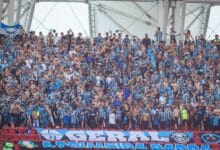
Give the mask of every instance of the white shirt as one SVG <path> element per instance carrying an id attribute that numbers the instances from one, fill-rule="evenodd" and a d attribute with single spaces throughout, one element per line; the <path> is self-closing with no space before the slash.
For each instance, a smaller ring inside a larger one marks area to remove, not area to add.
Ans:
<path id="1" fill-rule="evenodd" d="M 32 59 L 27 59 L 26 61 L 25 59 L 26 66 L 30 69 L 31 69 L 31 65 L 33 61 Z"/>
<path id="2" fill-rule="evenodd" d="M 65 80 L 69 81 L 71 79 L 72 75 L 67 73 L 64 73 Z"/>
<path id="3" fill-rule="evenodd" d="M 164 96 L 160 96 L 159 101 L 160 104 L 165 105 L 166 103 L 166 98 Z"/>
<path id="4" fill-rule="evenodd" d="M 101 83 L 101 77 L 100 76 L 96 76 L 96 84 L 98 87 Z"/>
<path id="5" fill-rule="evenodd" d="M 116 119 L 115 112 L 114 114 L 113 112 L 109 114 L 109 124 L 113 124 L 113 125 L 117 122 L 115 121 Z"/>
<path id="6" fill-rule="evenodd" d="M 60 37 L 59 36 L 55 36 L 54 39 L 54 44 L 57 44 L 60 39 Z"/>
<path id="7" fill-rule="evenodd" d="M 107 77 L 106 80 L 106 81 L 109 85 L 112 81 L 111 77 Z"/>
<path id="8" fill-rule="evenodd" d="M 46 71 L 47 69 L 47 68 L 46 64 L 41 64 L 43 71 Z"/>
<path id="9" fill-rule="evenodd" d="M 70 52 L 69 50 L 69 55 L 71 58 L 73 54 L 76 54 L 76 51 L 72 50 Z"/>

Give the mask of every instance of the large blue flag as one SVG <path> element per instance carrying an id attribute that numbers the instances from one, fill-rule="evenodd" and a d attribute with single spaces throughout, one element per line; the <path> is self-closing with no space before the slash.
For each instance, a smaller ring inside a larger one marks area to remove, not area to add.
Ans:
<path id="1" fill-rule="evenodd" d="M 13 38 L 14 37 L 18 34 L 19 34 L 19 32 L 20 24 L 16 24 L 12 26 L 9 26 L 3 23 L 1 23 L 0 26 L 0 34 L 7 35 Z"/>

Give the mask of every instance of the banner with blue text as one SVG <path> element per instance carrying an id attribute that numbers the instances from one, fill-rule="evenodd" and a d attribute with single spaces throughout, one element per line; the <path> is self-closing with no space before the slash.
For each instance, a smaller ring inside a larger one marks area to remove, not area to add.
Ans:
<path id="1" fill-rule="evenodd" d="M 147 149 L 156 150 L 169 150 L 173 149 L 178 150 L 211 150 L 210 145 L 205 143 L 199 143 L 193 144 L 195 143 L 194 138 L 194 132 L 186 132 L 164 131 L 120 131 L 98 130 L 79 130 L 57 129 L 52 129 L 36 128 L 37 131 L 41 138 L 41 142 L 35 144 L 41 147 L 47 149 L 57 149 L 55 148 L 64 149 L 119 149 L 123 150 L 132 149 L 138 149 L 143 150 Z M 27 141 L 20 141 L 24 146 Z"/>

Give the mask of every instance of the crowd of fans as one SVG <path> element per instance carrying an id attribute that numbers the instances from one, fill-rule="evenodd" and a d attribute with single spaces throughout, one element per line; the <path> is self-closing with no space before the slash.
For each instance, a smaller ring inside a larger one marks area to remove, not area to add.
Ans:
<path id="1" fill-rule="evenodd" d="M 193 38 L 189 30 L 183 35 L 178 35 L 172 28 L 169 34 L 170 38 L 169 42 L 162 41 L 163 34 L 159 27 L 155 33 L 155 38 L 150 39 L 147 34 L 142 40 L 136 36 L 122 36 L 122 32 L 107 33 L 103 37 L 100 33 L 93 39 L 83 38 L 80 32 L 76 37 L 70 29 L 67 34 L 50 32 L 46 37 L 41 32 L 37 35 L 34 31 L 27 33 L 21 28 L 19 34 L 13 38 L 1 35 L 1 43 L 0 55 L 1 61 L 0 100 L 1 126 L 12 126 L 65 128 L 102 129 L 151 129 L 162 130 L 166 129 L 175 130 L 220 130 L 220 40 L 216 34 L 214 40 L 208 41 L 201 36 Z M 177 41 L 176 36 L 183 36 L 184 41 Z"/>

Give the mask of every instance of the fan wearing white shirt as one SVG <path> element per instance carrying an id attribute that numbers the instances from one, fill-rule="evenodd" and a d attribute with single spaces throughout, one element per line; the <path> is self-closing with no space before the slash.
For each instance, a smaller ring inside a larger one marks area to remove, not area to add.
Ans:
<path id="1" fill-rule="evenodd" d="M 99 76 L 96 76 L 96 86 L 100 86 L 101 84 L 101 79 L 102 81 L 101 76 L 97 75 Z"/>
<path id="2" fill-rule="evenodd" d="M 62 38 L 58 36 L 58 33 L 55 33 L 55 36 L 53 38 L 55 46 L 56 44 L 57 46 L 57 44 L 61 39 Z"/>
<path id="3" fill-rule="evenodd" d="M 115 129 L 116 122 L 116 118 L 115 111 L 111 111 L 111 113 L 109 115 L 109 128 L 114 129 Z"/>
<path id="4" fill-rule="evenodd" d="M 112 81 L 112 79 L 109 75 L 106 79 L 106 81 L 109 85 Z"/>
<path id="5" fill-rule="evenodd" d="M 72 76 L 72 75 L 69 70 L 66 72 L 64 72 L 64 74 L 65 80 L 70 81 L 70 80 Z"/>
<path id="6" fill-rule="evenodd" d="M 31 59 L 27 59 L 26 61 L 25 59 L 26 66 L 30 69 L 31 69 L 31 65 L 33 62 L 33 60 Z"/>
<path id="7" fill-rule="evenodd" d="M 162 96 L 160 96 L 159 101 L 160 105 L 165 105 L 167 103 L 166 100 L 165 94 L 164 92 Z"/>

